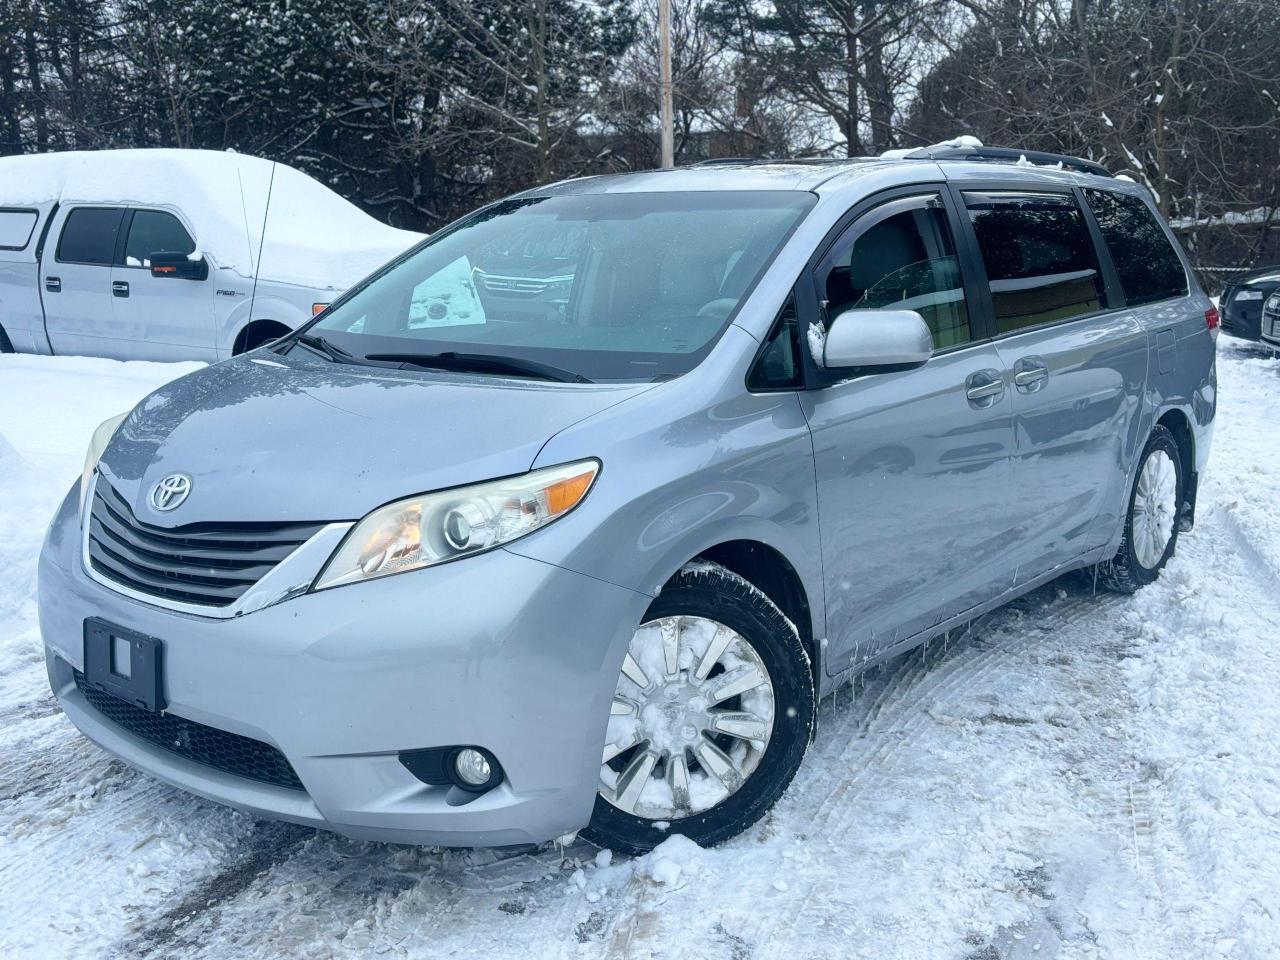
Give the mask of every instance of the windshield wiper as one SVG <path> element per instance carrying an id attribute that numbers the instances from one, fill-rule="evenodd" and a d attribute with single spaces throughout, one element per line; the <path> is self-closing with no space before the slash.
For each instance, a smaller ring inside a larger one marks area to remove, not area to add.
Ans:
<path id="1" fill-rule="evenodd" d="M 321 336 L 306 333 L 295 336 L 292 340 L 286 341 L 286 346 L 296 342 L 339 363 L 361 363 L 359 359 L 349 352 Z"/>
<path id="2" fill-rule="evenodd" d="M 373 362 L 399 363 L 454 372 L 484 372 L 503 373 L 557 382 L 592 383 L 590 379 L 582 375 L 551 365 L 524 359 L 448 351 L 437 354 L 421 354 L 399 353 L 371 354 L 364 359 Z"/>

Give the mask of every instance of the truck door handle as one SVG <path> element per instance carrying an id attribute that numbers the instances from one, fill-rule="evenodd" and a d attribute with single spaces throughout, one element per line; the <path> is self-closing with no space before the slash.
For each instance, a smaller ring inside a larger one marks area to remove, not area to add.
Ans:
<path id="1" fill-rule="evenodd" d="M 113 296 L 120 298 L 129 298 L 130 291 L 128 282 L 117 281 L 112 283 L 112 288 Z"/>
<path id="2" fill-rule="evenodd" d="M 61 279 L 58 277 L 51 276 L 46 278 L 45 283 L 46 290 L 51 293 L 57 293 L 61 292 Z"/>
<path id="3" fill-rule="evenodd" d="M 983 370 L 971 374 L 966 381 L 966 396 L 971 406 L 978 408 L 986 408 L 995 404 L 1004 392 L 1004 384 L 1000 372 L 996 370 Z"/>
<path id="4" fill-rule="evenodd" d="M 1046 364 L 1038 358 L 1029 357 L 1020 359 L 1014 367 L 1014 383 L 1019 392 L 1028 393 L 1039 391 L 1049 376 L 1049 370 Z"/>

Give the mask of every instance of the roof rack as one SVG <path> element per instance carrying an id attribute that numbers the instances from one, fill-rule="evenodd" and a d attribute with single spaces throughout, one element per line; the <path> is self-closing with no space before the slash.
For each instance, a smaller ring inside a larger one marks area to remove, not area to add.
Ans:
<path id="1" fill-rule="evenodd" d="M 941 145 L 936 145 L 919 149 L 905 155 L 905 159 L 938 160 L 967 160 L 1016 163 L 1023 158 L 1029 163 L 1037 165 L 1048 165 L 1061 164 L 1063 167 L 1098 176 L 1111 177 L 1112 173 L 1100 164 L 1082 158 L 1040 151 L 1001 147 Z"/>
<path id="2" fill-rule="evenodd" d="M 722 157 L 706 159 L 694 162 L 692 166 L 732 165 L 739 164 L 745 165 L 750 164 L 760 164 L 772 162 L 768 159 L 759 157 Z"/>

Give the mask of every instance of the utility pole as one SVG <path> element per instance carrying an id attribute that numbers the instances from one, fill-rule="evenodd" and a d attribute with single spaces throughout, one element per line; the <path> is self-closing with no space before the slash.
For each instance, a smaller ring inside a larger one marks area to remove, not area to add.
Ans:
<path id="1" fill-rule="evenodd" d="M 670 169 L 674 167 L 673 107 L 671 50 L 670 45 L 670 0 L 659 0 L 660 81 L 661 93 L 661 168 Z"/>

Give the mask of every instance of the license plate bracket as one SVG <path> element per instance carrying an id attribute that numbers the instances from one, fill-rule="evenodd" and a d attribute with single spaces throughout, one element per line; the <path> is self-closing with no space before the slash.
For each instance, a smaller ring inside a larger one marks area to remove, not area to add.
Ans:
<path id="1" fill-rule="evenodd" d="M 117 626 L 96 618 L 84 620 L 84 672 L 87 682 L 92 686 L 149 712 L 161 712 L 166 706 L 162 686 L 163 645 L 160 640 Z"/>

